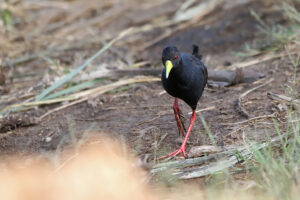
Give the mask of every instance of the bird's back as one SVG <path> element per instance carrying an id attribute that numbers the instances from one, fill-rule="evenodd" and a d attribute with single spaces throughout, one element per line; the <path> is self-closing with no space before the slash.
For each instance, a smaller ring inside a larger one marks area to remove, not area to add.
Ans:
<path id="1" fill-rule="evenodd" d="M 190 69 L 194 67 L 200 70 L 201 72 L 201 77 L 202 75 L 205 79 L 204 78 L 205 86 L 207 82 L 207 69 L 206 67 L 201 60 L 201 59 L 193 55 L 187 53 L 183 53 L 181 54 L 184 65 L 186 67 Z"/>

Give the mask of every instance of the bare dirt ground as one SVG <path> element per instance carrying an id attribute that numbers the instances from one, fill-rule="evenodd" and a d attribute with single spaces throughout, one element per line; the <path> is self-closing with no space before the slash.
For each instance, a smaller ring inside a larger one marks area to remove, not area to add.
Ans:
<path id="1" fill-rule="evenodd" d="M 13 153 L 24 154 L 54 151 L 58 148 L 67 147 L 82 138 L 97 135 L 107 135 L 122 140 L 127 144 L 140 156 L 147 154 L 153 155 L 157 150 L 157 155 L 163 155 L 179 147 L 180 141 L 172 109 L 173 98 L 164 92 L 160 82 L 150 82 L 133 84 L 109 92 L 79 104 L 63 109 L 48 116 L 39 123 L 32 123 L 33 119 L 60 105 L 58 104 L 41 106 L 25 111 L 14 113 L 6 113 L 1 120 L 0 137 L 0 154 L 4 156 Z M 163 29 L 156 29 L 145 34 L 139 40 L 135 38 L 138 45 L 135 51 L 131 42 L 124 44 L 120 43 L 94 61 L 99 67 L 104 61 L 113 68 L 119 65 L 115 60 L 130 56 L 130 62 L 145 61 L 151 61 L 146 67 L 155 66 L 160 62 L 161 51 L 164 46 L 169 44 L 176 45 L 180 50 L 191 52 L 192 44 L 199 44 L 204 62 L 209 69 L 232 69 L 232 63 L 247 61 L 233 55 L 232 51 L 243 51 L 245 44 L 263 40 L 263 36 L 257 28 L 258 23 L 250 14 L 251 8 L 260 14 L 264 20 L 274 23 L 285 23 L 283 19 L 272 9 L 272 4 L 267 1 L 246 1 L 233 7 L 229 2 L 226 8 L 220 6 L 203 18 L 201 22 L 172 33 L 167 37 L 143 49 L 143 41 L 147 42 L 163 34 Z M 243 83 L 228 87 L 215 88 L 207 87 L 198 105 L 198 109 L 211 108 L 200 112 L 219 146 L 236 145 L 242 142 L 245 137 L 252 140 L 265 141 L 271 134 L 276 134 L 272 119 L 277 121 L 280 128 L 285 128 L 285 109 L 281 109 L 280 103 L 269 98 L 266 93 L 286 94 L 285 86 L 290 84 L 293 70 L 287 57 L 280 57 L 255 64 L 248 67 L 253 70 L 265 74 L 264 78 L 252 83 Z M 56 75 L 61 75 L 62 68 L 49 67 L 49 63 L 39 57 L 20 64 L 15 64 L 6 67 L 6 84 L 2 87 L 1 108 L 19 102 L 36 95 L 51 82 Z M 38 34 L 31 32 L 28 37 L 19 38 L 11 36 L 11 48 L 17 48 L 20 40 L 35 48 L 24 51 L 28 54 L 46 49 L 48 41 L 50 49 L 56 44 L 49 42 L 52 33 L 59 35 L 54 27 L 37 22 L 38 27 L 33 31 L 48 32 L 42 38 L 50 37 L 41 44 L 38 44 Z M 102 45 L 96 43 L 85 47 L 69 49 L 60 53 L 56 52 L 49 56 L 65 67 L 76 66 Z M 197 119 L 188 143 L 187 152 L 193 146 L 213 144 L 198 114 Z M 110 27 L 129 27 L 131 23 L 144 24 L 143 20 L 128 16 L 116 23 L 103 21 L 106 33 L 114 29 Z M 239 110 L 238 101 L 242 94 L 259 85 L 263 86 L 254 90 L 242 98 L 241 104 L 248 114 L 248 117 Z M 191 109 L 181 100 L 179 104 L 182 109 L 188 126 Z M 162 11 L 143 2 L 144 16 L 156 10 L 159 14 Z M 9 58 L 13 59 L 19 56 L 9 55 L 3 48 L 0 55 L 3 61 Z M 98 16 L 97 10 L 91 10 L 89 14 L 92 20 Z M 76 41 L 80 41 L 81 36 L 86 39 L 88 34 L 80 32 Z M 37 10 L 34 14 L 37 18 L 47 17 Z M 21 30 L 26 31 L 27 23 L 19 24 Z M 165 12 L 174 13 L 175 4 Z M 64 37 L 68 34 L 62 29 L 59 33 Z M 107 79 L 100 84 L 109 83 L 114 79 Z M 95 36 L 94 29 L 85 28 Z M 57 20 L 67 14 L 62 11 L 61 16 L 57 16 Z M 107 17 L 120 17 L 107 13 Z M 56 40 L 57 45 L 63 44 L 60 40 Z M 52 23 L 56 18 L 48 18 Z M 77 19 L 77 25 L 83 27 Z M 55 12 L 55 5 L 51 10 Z M 116 6 L 115 10 L 122 9 Z M 70 28 L 69 32 L 74 31 Z"/>

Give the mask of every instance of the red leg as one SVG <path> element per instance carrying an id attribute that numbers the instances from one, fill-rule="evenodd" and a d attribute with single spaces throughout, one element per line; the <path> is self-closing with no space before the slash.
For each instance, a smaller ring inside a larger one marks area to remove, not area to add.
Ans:
<path id="1" fill-rule="evenodd" d="M 178 100 L 179 99 L 175 98 L 173 108 L 174 113 L 178 129 L 180 135 L 181 133 L 184 137 L 186 129 L 185 128 L 184 124 L 181 119 L 182 114 L 180 109 L 178 105 Z"/>
<path id="2" fill-rule="evenodd" d="M 185 146 L 187 142 L 189 136 L 191 132 L 193 126 L 196 119 L 196 113 L 194 109 L 193 112 L 193 113 L 190 119 L 190 124 L 187 132 L 183 142 L 179 149 L 171 153 L 166 156 L 164 156 L 157 159 L 159 160 L 164 159 L 168 157 L 174 157 L 181 153 L 182 153 L 185 158 L 187 158 L 187 156 L 185 152 L 185 148 L 186 148 Z"/>

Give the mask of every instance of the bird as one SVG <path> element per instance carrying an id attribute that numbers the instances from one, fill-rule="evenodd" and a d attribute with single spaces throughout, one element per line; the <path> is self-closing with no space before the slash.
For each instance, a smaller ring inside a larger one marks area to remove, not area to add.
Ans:
<path id="1" fill-rule="evenodd" d="M 163 159 L 169 157 L 174 157 L 182 153 L 185 158 L 187 157 L 185 150 L 187 141 L 193 127 L 194 123 L 196 119 L 196 110 L 197 104 L 201 97 L 205 87 L 207 84 L 207 79 L 208 75 L 206 66 L 203 64 L 201 55 L 199 55 L 199 48 L 197 45 L 193 45 L 193 49 L 192 54 L 188 53 L 182 53 L 174 46 L 168 46 L 163 49 L 162 54 L 162 62 L 164 66 L 161 76 L 162 85 L 166 92 L 175 98 L 174 100 L 173 109 L 179 133 L 180 134 L 185 135 L 184 139 L 179 149 L 165 156 L 158 158 Z M 186 134 L 184 134 L 186 130 L 183 123 L 181 119 L 182 113 L 179 107 L 178 102 L 178 98 L 182 100 L 192 108 L 192 114 L 190 118 L 190 123 Z"/>

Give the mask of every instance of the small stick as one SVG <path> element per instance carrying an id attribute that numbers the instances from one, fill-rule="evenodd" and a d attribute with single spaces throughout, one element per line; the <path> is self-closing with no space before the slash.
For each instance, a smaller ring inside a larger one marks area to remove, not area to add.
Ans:
<path id="1" fill-rule="evenodd" d="M 136 76 L 136 77 L 129 79 L 121 80 L 113 83 L 88 90 L 76 93 L 68 97 L 61 98 L 49 100 L 33 102 L 24 103 L 20 104 L 12 105 L 5 108 L 1 111 L 5 111 L 11 108 L 16 108 L 20 106 L 30 106 L 41 105 L 45 103 L 48 104 L 54 102 L 60 102 L 74 100 L 77 100 L 72 102 L 51 110 L 45 114 L 38 118 L 38 122 L 39 122 L 44 118 L 50 114 L 82 102 L 86 101 L 90 98 L 94 98 L 113 89 L 117 88 L 124 85 L 128 85 L 136 83 L 144 82 L 148 82 L 159 81 L 159 79 L 155 77 Z"/>
<path id="2" fill-rule="evenodd" d="M 270 92 L 268 92 L 267 95 L 270 99 L 275 100 L 288 102 L 289 103 L 293 103 L 293 106 L 299 110 L 300 108 L 300 100 L 293 99 L 290 97 L 288 97 L 284 95 L 277 94 Z"/>
<path id="3" fill-rule="evenodd" d="M 232 155 L 232 156 L 222 159 L 218 162 L 202 166 L 195 168 L 189 168 L 178 172 L 174 172 L 173 175 L 179 175 L 180 180 L 181 179 L 188 179 L 201 177 L 209 175 L 225 169 L 231 167 L 237 163 L 241 161 L 236 155 Z M 279 142 L 282 137 L 283 136 L 279 136 L 272 138 L 269 142 L 265 142 L 260 144 L 254 144 L 250 146 L 243 147 L 244 149 L 240 151 L 238 151 L 240 156 L 241 158 L 242 156 L 242 160 L 247 160 L 251 158 L 253 152 L 261 149 L 266 147 L 272 143 Z"/>
<path id="4" fill-rule="evenodd" d="M 272 92 L 268 92 L 267 95 L 267 96 L 273 100 L 282 100 L 290 102 L 292 101 L 292 98 L 291 97 L 283 96 L 285 95 L 276 94 Z M 296 99 L 295 102 L 299 103 L 298 99 L 297 101 Z"/>
<path id="5" fill-rule="evenodd" d="M 254 144 L 236 147 L 236 148 L 202 157 L 167 162 L 155 164 L 152 168 L 151 173 L 156 173 L 167 170 L 173 169 L 172 174 L 175 175 L 179 175 L 179 179 L 187 179 L 200 177 L 208 175 L 224 169 L 228 168 L 241 161 L 237 158 L 236 153 L 238 153 L 245 161 L 251 157 L 253 151 L 256 151 L 266 147 L 270 144 L 279 141 L 281 137 L 277 136 L 273 138 L 268 142 L 266 142 L 259 144 Z M 205 162 L 211 161 L 218 158 L 224 158 L 216 162 L 198 167 L 191 168 L 192 166 L 196 166 L 201 164 Z M 179 171 L 175 169 L 181 168 L 182 169 Z"/>
<path id="6" fill-rule="evenodd" d="M 244 97 L 248 95 L 249 93 L 253 92 L 253 91 L 265 86 L 266 85 L 270 83 L 275 79 L 272 78 L 270 79 L 266 82 L 265 83 L 251 89 L 243 93 L 238 99 L 238 107 L 240 110 L 242 114 L 243 115 L 248 118 L 249 118 L 250 114 L 247 111 L 242 105 L 242 101 Z"/>
<path id="7" fill-rule="evenodd" d="M 234 133 L 235 133 L 240 130 L 247 128 L 249 125 L 248 123 L 247 125 L 245 125 L 236 129 L 229 133 L 224 136 L 224 137 L 228 137 L 228 136 L 233 134 Z"/>
<path id="8" fill-rule="evenodd" d="M 270 60 L 288 56 L 288 53 L 284 53 L 280 54 L 274 54 L 264 55 L 259 57 L 252 60 L 241 62 L 236 63 L 232 64 L 232 66 L 228 68 L 232 70 L 233 70 L 237 68 L 245 68 L 251 66 L 268 61 Z M 296 50 L 291 53 L 291 55 L 297 54 L 300 51 Z M 218 66 L 217 69 L 222 68 L 224 67 L 222 66 Z"/>
<path id="9" fill-rule="evenodd" d="M 216 108 L 215 106 L 212 106 L 202 109 L 196 111 L 196 113 L 199 113 L 200 112 L 212 110 Z M 191 112 L 187 113 L 190 115 L 193 113 Z"/>
<path id="10" fill-rule="evenodd" d="M 172 161 L 168 162 L 159 163 L 153 166 L 151 173 L 155 173 L 173 168 L 173 169 L 180 168 L 188 167 L 197 165 L 201 164 L 205 162 L 211 161 L 220 157 L 220 158 L 226 156 L 231 155 L 237 150 L 228 150 L 228 151 L 216 153 L 217 154 L 213 154 L 206 156 L 193 158 L 181 160 Z"/>
<path id="11" fill-rule="evenodd" d="M 220 125 L 234 125 L 241 124 L 256 120 L 261 119 L 269 118 L 274 117 L 275 117 L 275 113 L 272 114 L 268 115 L 267 115 L 258 116 L 251 118 L 247 120 L 242 121 L 233 123 L 220 123 Z"/>
<path id="12" fill-rule="evenodd" d="M 155 117 L 150 120 L 143 121 L 141 122 L 136 125 L 135 124 L 135 128 L 137 126 L 139 126 L 143 124 L 152 122 L 160 118 L 162 116 L 159 115 Z"/>

